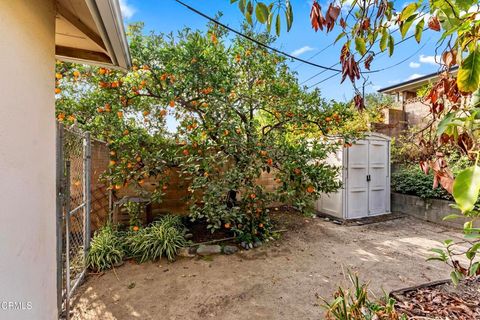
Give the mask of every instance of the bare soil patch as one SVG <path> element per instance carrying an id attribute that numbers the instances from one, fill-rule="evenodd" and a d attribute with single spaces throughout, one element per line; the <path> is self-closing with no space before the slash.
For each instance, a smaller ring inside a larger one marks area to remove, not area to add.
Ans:
<path id="1" fill-rule="evenodd" d="M 439 246 L 437 241 L 462 238 L 461 233 L 409 217 L 372 224 L 356 226 L 337 225 L 319 218 L 306 218 L 298 214 L 272 211 L 273 218 L 277 223 L 277 227 L 288 229 L 279 240 L 268 243 L 259 248 L 230 255 L 219 255 L 206 258 L 180 258 L 171 264 L 164 260 L 139 265 L 133 262 L 127 262 L 121 267 L 100 275 L 91 275 L 80 288 L 74 302 L 74 319 L 220 319 L 225 320 L 244 319 L 322 319 L 324 312 L 316 295 L 330 297 L 339 285 L 345 286 L 344 270 L 358 271 L 362 280 L 370 281 L 370 287 L 378 297 L 382 296 L 382 289 L 388 292 L 395 290 L 449 277 L 449 267 L 437 262 L 426 262 L 430 248 Z"/>

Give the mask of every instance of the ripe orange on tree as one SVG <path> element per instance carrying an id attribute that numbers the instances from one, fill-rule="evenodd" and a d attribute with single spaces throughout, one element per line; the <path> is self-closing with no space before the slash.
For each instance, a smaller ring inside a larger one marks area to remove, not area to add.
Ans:
<path id="1" fill-rule="evenodd" d="M 309 193 L 313 193 L 315 190 L 313 186 L 308 186 L 307 189 L 308 194 Z"/>
<path id="2" fill-rule="evenodd" d="M 256 194 L 255 193 L 251 193 L 250 196 L 251 199 L 255 199 L 256 198 Z"/>
<path id="3" fill-rule="evenodd" d="M 55 87 L 55 94 L 57 94 L 61 93 L 61 89 L 57 87 L 56 89 Z"/>

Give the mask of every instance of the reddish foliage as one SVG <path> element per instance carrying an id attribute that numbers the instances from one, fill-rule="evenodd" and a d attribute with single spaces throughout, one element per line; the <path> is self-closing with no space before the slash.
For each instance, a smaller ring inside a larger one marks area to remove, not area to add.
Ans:
<path id="1" fill-rule="evenodd" d="M 433 30 L 436 31 L 440 31 L 441 25 L 440 27 L 440 23 L 437 17 L 432 15 L 428 21 L 428 27 Z"/>
<path id="2" fill-rule="evenodd" d="M 316 32 L 319 29 L 323 31 L 323 27 L 325 23 L 325 20 L 323 16 L 321 11 L 321 7 L 316 0 L 313 3 L 312 8 L 310 14 L 310 18 L 312 26 L 312 27 Z"/>
<path id="3" fill-rule="evenodd" d="M 340 60 L 342 67 L 342 77 L 341 84 L 345 80 L 347 76 L 348 76 L 351 81 L 354 82 L 355 80 L 360 78 L 360 71 L 358 67 L 358 63 L 355 61 L 355 57 L 350 52 L 348 46 L 344 45 L 341 52 Z"/>

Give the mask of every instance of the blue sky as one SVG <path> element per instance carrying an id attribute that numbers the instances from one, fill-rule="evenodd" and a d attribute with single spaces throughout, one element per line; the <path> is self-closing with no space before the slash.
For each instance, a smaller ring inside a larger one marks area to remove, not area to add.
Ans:
<path id="1" fill-rule="evenodd" d="M 372 92 L 384 87 L 409 79 L 438 71 L 438 66 L 434 62 L 435 45 L 438 34 L 431 31 L 426 31 L 419 46 L 413 38 L 397 46 L 394 54 L 391 58 L 386 54 L 377 57 L 372 64 L 371 70 L 391 66 L 405 59 L 415 52 L 426 42 L 426 46 L 410 59 L 395 67 L 369 76 L 369 84 L 365 91 Z M 173 0 L 120 0 L 123 15 L 126 24 L 138 21 L 144 22 L 146 31 L 152 30 L 167 33 L 187 27 L 194 29 L 204 30 L 207 22 L 204 18 L 188 10 Z M 323 32 L 316 33 L 310 26 L 309 15 L 312 0 L 291 0 L 294 10 L 294 21 L 292 29 L 288 33 L 284 30 L 273 46 L 277 48 L 304 59 L 308 59 L 332 43 L 337 35 L 335 30 L 327 35 Z M 243 20 L 243 16 L 235 4 L 231 5 L 229 0 L 182 0 L 208 15 L 213 16 L 219 11 L 223 12 L 222 22 L 238 30 Z M 354 90 L 348 80 L 341 84 L 339 75 L 318 85 L 324 97 L 328 99 L 347 100 L 351 98 Z M 329 47 L 310 61 L 323 65 L 330 66 L 338 62 L 341 41 L 337 45 Z M 300 83 L 323 70 L 297 62 L 291 62 L 292 69 L 297 70 Z M 327 71 L 304 83 L 309 87 L 332 75 L 332 71 Z M 404 1 L 395 1 L 395 6 L 399 11 L 404 5 Z M 323 0 L 319 3 L 327 3 Z"/>

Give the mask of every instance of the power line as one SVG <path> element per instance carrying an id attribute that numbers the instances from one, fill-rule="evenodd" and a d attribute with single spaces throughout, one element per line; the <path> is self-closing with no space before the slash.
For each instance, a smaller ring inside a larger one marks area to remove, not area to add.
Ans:
<path id="1" fill-rule="evenodd" d="M 207 15 L 192 7 L 179 0 L 175 0 L 175 1 L 188 9 L 193 12 L 224 28 L 252 42 L 260 46 L 300 62 L 319 68 L 330 71 L 341 72 L 341 70 L 325 66 L 319 64 L 313 63 L 304 59 L 299 58 L 280 50 L 263 43 L 230 27 Z"/>
<path id="2" fill-rule="evenodd" d="M 322 70 L 305 80 L 300 83 L 300 85 L 302 85 L 327 71 L 328 70 Z M 390 66 L 386 68 L 364 72 L 365 73 L 373 73 L 383 71 L 386 69 L 390 69 Z M 400 44 L 409 39 L 413 37 L 415 35 L 412 35 L 408 37 L 404 39 L 403 39 L 399 42 L 396 45 Z M 419 19 L 424 17 L 427 13 L 423 12 L 425 13 L 420 14 L 416 19 Z M 391 34 L 393 34 L 400 30 L 400 28 L 396 28 Z M 339 62 L 336 63 L 330 66 L 332 68 L 341 63 Z M 422 31 L 426 31 L 429 27 L 425 27 Z M 373 54 L 375 55 L 379 54 L 378 50 L 377 52 Z M 381 52 L 380 55 L 384 54 L 386 52 Z M 378 40 L 377 39 L 374 43 L 378 42 Z M 333 77 L 328 77 L 327 80 L 331 78 Z"/>
<path id="3" fill-rule="evenodd" d="M 431 39 L 430 37 L 425 43 L 412 54 L 407 57 L 399 62 L 396 63 L 392 65 L 381 69 L 375 70 L 376 71 L 384 71 L 395 67 L 405 62 L 410 59 L 421 51 Z M 334 74 L 310 86 L 306 89 L 310 89 L 340 74 L 341 73 L 334 73 Z M 400 44 L 401 42 L 397 43 Z"/>

